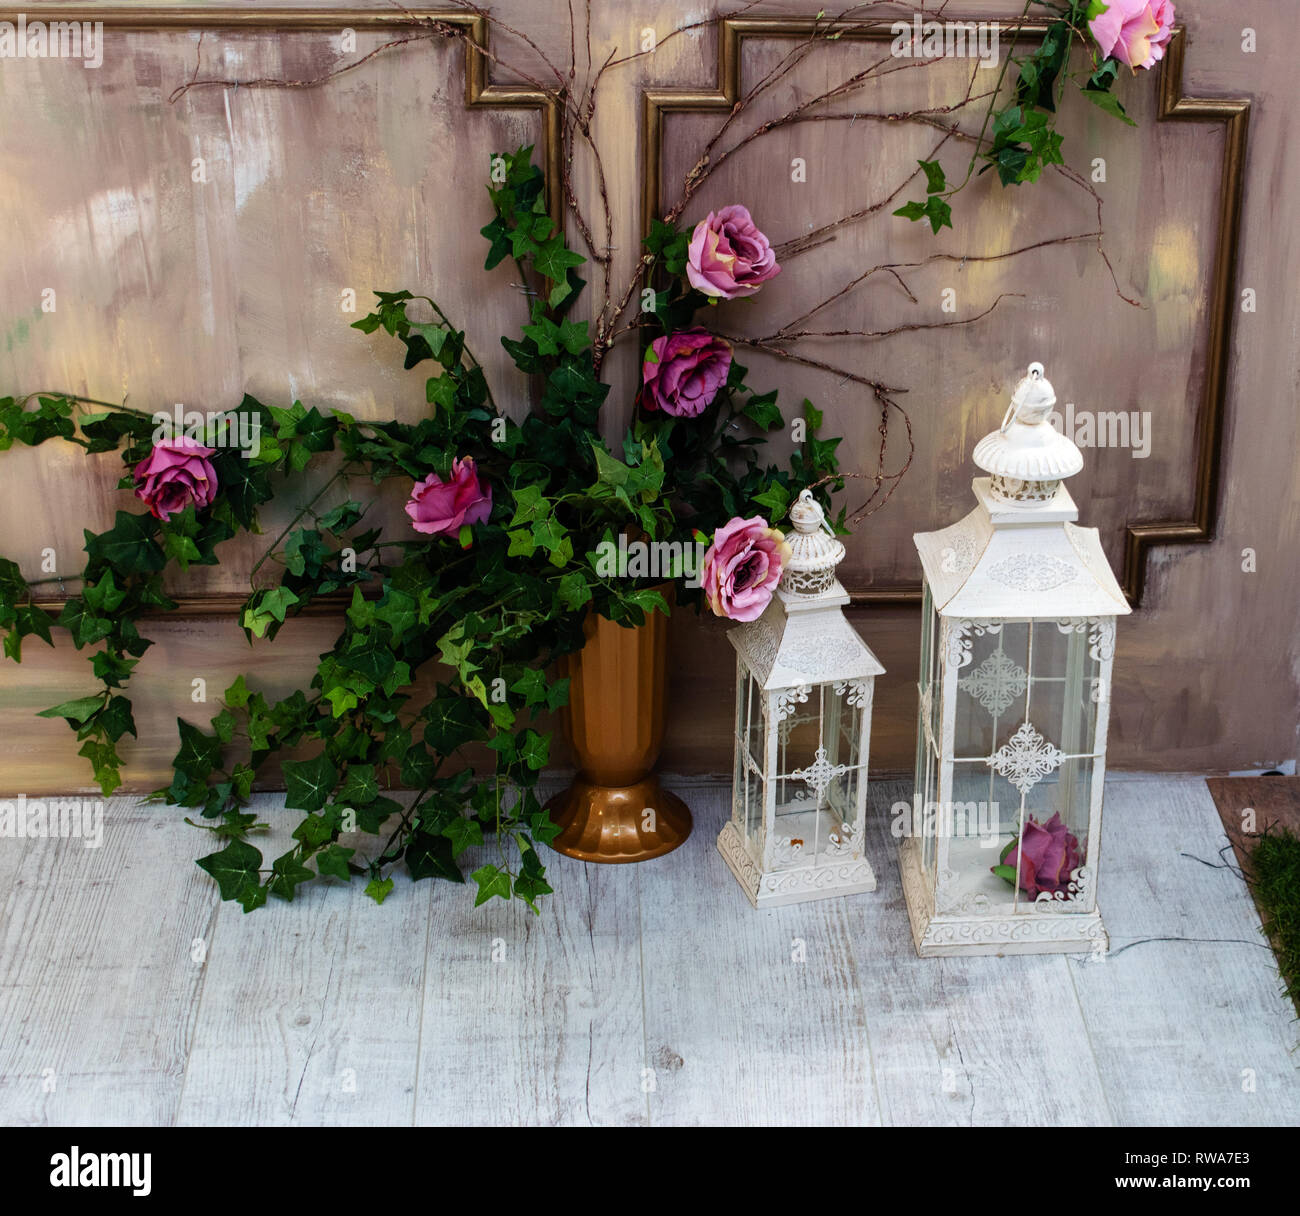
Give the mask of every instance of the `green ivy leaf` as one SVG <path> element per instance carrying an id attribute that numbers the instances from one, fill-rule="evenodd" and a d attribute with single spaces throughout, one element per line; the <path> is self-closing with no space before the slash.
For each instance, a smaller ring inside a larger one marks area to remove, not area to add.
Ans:
<path id="1" fill-rule="evenodd" d="M 182 745 L 171 763 L 175 770 L 198 781 L 205 781 L 210 773 L 220 764 L 222 743 L 219 737 L 208 735 L 198 728 L 177 717 L 177 726 Z"/>
<path id="2" fill-rule="evenodd" d="M 454 850 L 452 840 L 445 835 L 436 835 L 422 831 L 415 831 L 412 835 L 406 849 L 405 858 L 408 870 L 414 881 L 432 877 L 440 878 L 462 884 L 465 880 L 453 857 L 460 851 Z"/>
<path id="3" fill-rule="evenodd" d="M 197 864 L 216 880 L 223 900 L 240 900 L 250 888 L 258 886 L 262 855 L 256 848 L 241 840 L 233 840 L 220 851 L 198 859 Z M 245 911 L 251 910 L 246 904 Z"/>
<path id="4" fill-rule="evenodd" d="M 477 819 L 458 815 L 442 827 L 442 834 L 451 842 L 452 856 L 457 859 L 470 846 L 481 846 L 484 842 L 481 826 Z M 462 876 L 458 881 L 464 881 Z"/>
<path id="5" fill-rule="evenodd" d="M 74 645 L 78 649 L 101 640 L 112 632 L 113 625 L 111 620 L 96 615 L 82 599 L 73 598 L 66 601 L 56 623 L 70 631 Z"/>
<path id="6" fill-rule="evenodd" d="M 333 876 L 350 883 L 352 875 L 348 860 L 355 854 L 355 849 L 344 847 L 334 843 L 326 847 L 316 855 L 317 870 L 321 876 Z"/>
<path id="7" fill-rule="evenodd" d="M 944 170 L 938 161 L 929 161 L 921 159 L 917 162 L 925 174 L 927 185 L 927 193 L 933 194 L 944 191 L 946 187 L 946 179 Z"/>
<path id="8" fill-rule="evenodd" d="M 122 603 L 126 595 L 125 591 L 118 588 L 114 579 L 113 571 L 110 569 L 105 571 L 97 583 L 88 583 L 83 589 L 82 598 L 96 615 L 108 615 L 114 613 Z"/>
<path id="9" fill-rule="evenodd" d="M 80 725 L 101 710 L 105 703 L 102 695 L 93 695 L 72 700 L 38 712 L 37 716 L 49 718 L 61 717 L 75 725 Z"/>
<path id="10" fill-rule="evenodd" d="M 751 397 L 743 407 L 742 412 L 745 416 L 767 431 L 778 429 L 784 427 L 784 418 L 776 404 L 777 392 L 774 390 L 766 394 Z"/>
<path id="11" fill-rule="evenodd" d="M 338 781 L 338 771 L 323 751 L 308 761 L 285 761 L 282 767 L 286 785 L 286 808 L 317 812 L 325 805 Z"/>
<path id="12" fill-rule="evenodd" d="M 471 877 L 479 885 L 474 903 L 477 908 L 494 896 L 507 900 L 511 899 L 511 882 L 510 875 L 502 871 L 494 864 L 488 864 L 473 872 Z"/>
<path id="13" fill-rule="evenodd" d="M 154 539 L 159 529 L 159 521 L 147 514 L 135 515 L 118 510 L 113 529 L 97 535 L 85 530 L 86 543 L 85 548 L 91 558 L 103 562 L 124 574 L 144 574 L 161 571 L 167 563 L 163 551 Z"/>
<path id="14" fill-rule="evenodd" d="M 1083 90 L 1084 95 L 1100 109 L 1130 126 L 1136 127 L 1137 123 L 1129 116 L 1121 103 L 1113 93 L 1089 88 Z"/>
<path id="15" fill-rule="evenodd" d="M 287 901 L 292 901 L 297 886 L 314 878 L 314 872 L 300 863 L 296 849 L 287 852 L 273 862 L 271 878 L 268 885 L 271 893 Z"/>
<path id="16" fill-rule="evenodd" d="M 365 888 L 363 892 L 381 906 L 394 887 L 394 881 L 390 878 L 372 878 Z"/>
<path id="17" fill-rule="evenodd" d="M 379 795 L 379 787 L 376 776 L 375 766 L 371 764 L 354 764 L 348 768 L 343 786 L 339 790 L 337 797 L 339 801 L 363 805 L 374 801 Z"/>

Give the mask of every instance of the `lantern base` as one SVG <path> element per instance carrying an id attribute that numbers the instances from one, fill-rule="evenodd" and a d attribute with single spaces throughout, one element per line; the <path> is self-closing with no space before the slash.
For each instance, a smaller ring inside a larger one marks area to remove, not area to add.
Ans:
<path id="1" fill-rule="evenodd" d="M 689 836 L 693 822 L 690 810 L 679 797 L 663 789 L 654 774 L 632 785 L 616 787 L 599 785 L 579 775 L 568 789 L 547 803 L 547 810 L 561 831 L 550 844 L 551 849 L 586 862 L 616 864 L 646 861 L 677 849 Z"/>
<path id="2" fill-rule="evenodd" d="M 865 857 L 848 857 L 821 864 L 786 868 L 763 873 L 751 857 L 740 830 L 729 820 L 718 837 L 717 848 L 754 908 L 765 908 L 873 891 L 877 887 L 874 872 Z"/>
<path id="3" fill-rule="evenodd" d="M 898 855 L 903 889 L 917 955 L 921 957 L 1066 953 L 1104 956 L 1108 948 L 1108 937 L 1098 908 L 1088 912 L 1029 911 L 999 916 L 970 913 L 935 915 L 933 890 L 922 870 L 916 838 L 904 839 Z"/>

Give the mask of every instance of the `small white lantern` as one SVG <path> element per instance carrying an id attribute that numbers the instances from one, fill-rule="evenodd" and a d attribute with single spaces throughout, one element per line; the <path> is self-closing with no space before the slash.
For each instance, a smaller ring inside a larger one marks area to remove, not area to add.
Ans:
<path id="1" fill-rule="evenodd" d="M 1017 387 L 1001 428 L 975 446 L 974 463 L 992 476 L 973 479 L 977 508 L 950 528 L 914 536 L 925 574 L 914 800 L 899 851 L 903 888 L 919 955 L 1104 951 L 1107 939 L 1095 898 L 1115 620 L 1131 611 L 1101 549 L 1097 530 L 1076 527 L 1077 509 L 1062 480 L 1083 468 L 1082 454 L 1048 421 L 1056 396 L 1037 362 Z"/>
<path id="2" fill-rule="evenodd" d="M 871 713 L 875 677 L 885 670 L 841 612 L 850 600 L 834 573 L 845 552 L 810 492 L 804 490 L 790 511 L 793 532 L 786 537 L 792 551 L 773 599 L 760 617 L 731 631 L 728 636 L 738 656 L 733 811 L 718 839 L 718 849 L 754 906 L 765 907 L 874 890 L 877 881 L 863 851 Z"/>

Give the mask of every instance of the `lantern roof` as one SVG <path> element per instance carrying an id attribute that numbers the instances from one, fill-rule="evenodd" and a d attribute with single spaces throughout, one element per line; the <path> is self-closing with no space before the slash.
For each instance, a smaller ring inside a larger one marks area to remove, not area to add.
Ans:
<path id="1" fill-rule="evenodd" d="M 829 591 L 816 597 L 816 602 L 779 590 L 757 620 L 739 626 L 728 633 L 728 639 L 765 692 L 820 683 L 858 680 L 884 674 L 884 667 L 842 613 L 841 606 L 848 603 L 848 596 L 836 579 Z"/>
<path id="2" fill-rule="evenodd" d="M 1097 529 L 1076 526 L 1077 508 L 1062 480 L 1082 469 L 1082 457 L 1074 443 L 1053 428 L 1048 418 L 1056 397 L 1039 364 L 1032 364 L 1015 391 L 1001 427 L 976 445 L 975 462 L 993 476 L 973 479 L 972 485 L 978 505 L 968 516 L 946 529 L 913 535 L 936 609 L 944 616 L 963 618 L 1055 618 L 1128 614 L 1131 610 L 1102 550 Z"/>

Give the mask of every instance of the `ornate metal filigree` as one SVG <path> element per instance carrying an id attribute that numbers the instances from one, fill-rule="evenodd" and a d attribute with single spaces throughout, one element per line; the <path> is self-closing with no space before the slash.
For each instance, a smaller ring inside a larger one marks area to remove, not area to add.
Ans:
<path id="1" fill-rule="evenodd" d="M 820 745 L 815 754 L 813 763 L 807 767 L 790 773 L 790 779 L 802 781 L 815 796 L 820 804 L 826 789 L 836 777 L 849 771 L 849 766 L 841 764 L 832 765 L 829 761 L 825 747 Z"/>
<path id="2" fill-rule="evenodd" d="M 1023 794 L 1059 767 L 1067 755 L 1048 742 L 1027 720 L 994 755 L 989 762 L 994 771 L 1005 777 Z"/>
<path id="3" fill-rule="evenodd" d="M 1089 656 L 1096 662 L 1108 661 L 1114 657 L 1115 621 L 1113 617 L 1106 617 L 1068 618 L 1057 620 L 1057 626 L 1062 634 L 1088 632 Z"/>
<path id="4" fill-rule="evenodd" d="M 846 704 L 851 707 L 861 707 L 865 708 L 871 704 L 873 689 L 873 681 L 864 679 L 849 681 L 838 681 L 833 684 L 834 691 L 837 696 L 843 696 L 847 690 L 848 694 Z"/>
<path id="5" fill-rule="evenodd" d="M 1072 872 L 1065 888 L 1054 892 L 1040 891 L 1034 901 L 1035 910 L 1049 909 L 1063 903 L 1090 902 L 1092 896 L 1093 872 L 1090 867 L 1082 866 Z"/>
<path id="6" fill-rule="evenodd" d="M 811 689 L 809 685 L 799 685 L 776 693 L 773 699 L 773 711 L 779 723 L 794 713 L 798 703 L 807 703 Z"/>
<path id="7" fill-rule="evenodd" d="M 1029 480 L 1000 475 L 995 475 L 991 482 L 991 489 L 995 495 L 1005 500 L 1015 502 L 1041 502 L 1050 500 L 1055 496 L 1060 485 L 1060 480 Z"/>
<path id="8" fill-rule="evenodd" d="M 775 863 L 783 865 L 793 865 L 804 860 L 804 841 L 800 838 L 785 837 L 774 840 L 772 846 L 772 856 Z"/>
<path id="9" fill-rule="evenodd" d="M 1014 701 L 1025 693 L 1029 674 L 1002 651 L 998 650 L 992 653 L 968 675 L 959 680 L 958 685 L 981 704 L 991 717 L 998 717 L 1008 709 Z"/>
<path id="10" fill-rule="evenodd" d="M 783 590 L 804 595 L 812 595 L 819 594 L 829 589 L 835 578 L 835 570 L 833 566 L 822 570 L 806 571 L 786 570 L 781 579 L 781 585 Z"/>
<path id="11" fill-rule="evenodd" d="M 972 658 L 973 637 L 967 635 L 983 636 L 987 633 L 995 635 L 1001 632 L 1003 625 L 1002 621 L 986 619 L 967 620 L 963 619 L 953 619 L 945 622 L 945 657 L 947 665 L 958 669 L 970 663 Z"/>
<path id="12" fill-rule="evenodd" d="M 832 673 L 860 655 L 861 646 L 850 638 L 813 636 L 793 639 L 785 648 L 780 657 L 782 665 L 811 676 L 817 676 Z"/>
<path id="13" fill-rule="evenodd" d="M 1028 592 L 1040 592 L 1050 590 L 1073 580 L 1077 577 L 1077 570 L 1068 563 L 1050 555 L 1037 553 L 1022 553 L 1010 555 L 988 568 L 989 577 L 1013 589 Z"/>
<path id="14" fill-rule="evenodd" d="M 839 827 L 830 833 L 825 851 L 831 857 L 839 858 L 860 855 L 862 846 L 862 833 L 856 830 L 849 823 L 842 823 Z"/>
<path id="15" fill-rule="evenodd" d="M 770 669 L 776 657 L 780 641 L 780 634 L 767 620 L 759 619 L 742 627 L 739 633 L 739 639 L 751 672 L 756 673 L 761 681 Z"/>

